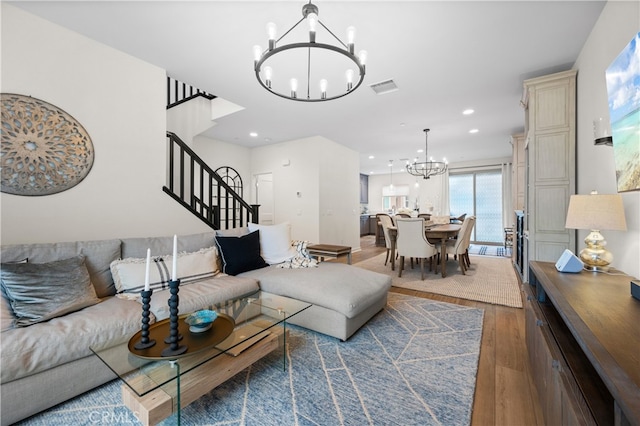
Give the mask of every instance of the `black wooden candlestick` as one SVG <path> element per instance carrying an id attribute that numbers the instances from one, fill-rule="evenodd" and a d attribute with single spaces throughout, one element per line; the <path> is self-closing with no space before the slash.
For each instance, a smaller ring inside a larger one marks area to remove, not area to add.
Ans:
<path id="1" fill-rule="evenodd" d="M 141 338 L 134 346 L 134 348 L 140 350 L 149 348 L 155 345 L 156 341 L 152 339 L 149 339 L 149 332 L 150 310 L 150 304 L 151 296 L 154 290 L 150 290 L 141 292 L 142 304 L 142 317 L 141 334 Z"/>
<path id="2" fill-rule="evenodd" d="M 178 295 L 180 280 L 169 280 L 170 297 L 168 303 L 170 310 L 170 335 L 165 339 L 165 343 L 169 344 L 170 346 L 164 349 L 161 354 L 164 357 L 179 355 L 187 351 L 188 347 L 185 345 L 179 345 L 179 340 L 183 337 L 179 335 L 178 326 L 178 309 L 179 299 Z"/>

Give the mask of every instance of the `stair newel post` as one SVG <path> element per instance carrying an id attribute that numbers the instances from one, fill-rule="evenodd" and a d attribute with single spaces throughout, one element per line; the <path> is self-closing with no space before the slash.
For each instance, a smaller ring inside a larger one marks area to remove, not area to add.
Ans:
<path id="1" fill-rule="evenodd" d="M 259 223 L 259 209 L 260 205 L 256 204 L 251 204 L 251 222 L 257 224 Z"/>

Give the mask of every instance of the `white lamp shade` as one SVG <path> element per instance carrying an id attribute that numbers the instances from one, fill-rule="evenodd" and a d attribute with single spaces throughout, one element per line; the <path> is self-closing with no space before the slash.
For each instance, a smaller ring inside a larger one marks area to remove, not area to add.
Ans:
<path id="1" fill-rule="evenodd" d="M 589 195 L 572 195 L 570 199 L 567 215 L 565 227 L 572 229 L 607 230 L 619 230 L 623 231 L 627 229 L 622 198 L 619 194 L 591 194 Z"/>

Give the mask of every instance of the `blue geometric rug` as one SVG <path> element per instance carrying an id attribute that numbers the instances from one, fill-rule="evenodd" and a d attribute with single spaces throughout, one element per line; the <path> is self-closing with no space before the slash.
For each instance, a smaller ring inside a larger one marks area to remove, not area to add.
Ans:
<path id="1" fill-rule="evenodd" d="M 470 243 L 469 250 L 469 254 L 476 255 L 494 256 L 503 257 L 511 257 L 511 247 L 504 248 L 502 245 L 498 246 L 476 245 Z"/>
<path id="2" fill-rule="evenodd" d="M 181 425 L 300 425 L 465 425 L 470 423 L 482 332 L 484 310 L 390 293 L 388 306 L 346 342 L 291 325 L 287 354 L 287 371 L 282 370 L 282 350 L 277 350 L 181 411 Z M 132 413 L 120 403 L 120 382 L 116 380 L 24 421 L 22 425 L 47 425 L 140 424 Z M 175 416 L 164 421 L 163 425 L 178 424 Z"/>

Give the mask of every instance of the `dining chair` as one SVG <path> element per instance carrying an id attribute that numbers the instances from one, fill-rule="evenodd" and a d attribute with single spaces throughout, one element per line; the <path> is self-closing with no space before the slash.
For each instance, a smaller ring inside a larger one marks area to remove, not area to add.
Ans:
<path id="1" fill-rule="evenodd" d="M 449 240 L 446 245 L 446 255 L 452 254 L 458 261 L 462 274 L 466 276 L 466 271 L 470 265 L 468 257 L 468 249 L 470 241 L 471 232 L 475 223 L 475 216 L 470 216 L 465 218 L 458 234 L 458 238 L 456 239 Z"/>
<path id="2" fill-rule="evenodd" d="M 426 239 L 424 226 L 424 218 L 397 218 L 397 226 L 396 251 L 400 257 L 399 276 L 401 278 L 404 267 L 405 256 L 406 257 L 419 259 L 421 268 L 421 279 L 424 280 L 424 266 L 426 259 L 430 259 L 430 270 L 432 269 L 433 257 L 437 255 L 437 250 L 435 246 Z"/>
<path id="3" fill-rule="evenodd" d="M 394 225 L 393 224 L 391 217 L 386 214 L 380 213 L 376 215 L 376 216 L 382 227 L 385 240 L 386 253 L 385 264 L 386 266 L 389 260 L 391 245 L 391 241 L 389 233 L 389 227 Z"/>
<path id="4" fill-rule="evenodd" d="M 434 224 L 449 224 L 450 222 L 450 216 L 431 216 L 430 221 Z"/>
<path id="5" fill-rule="evenodd" d="M 421 213 L 417 215 L 420 218 L 424 218 L 426 222 L 427 221 L 430 220 L 430 219 L 432 215 L 428 213 Z"/>

